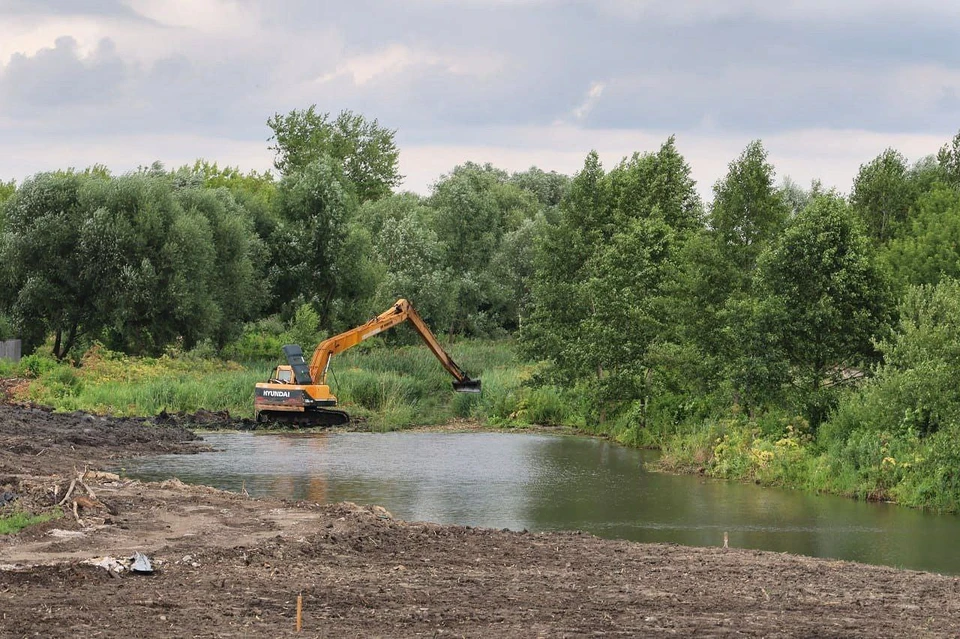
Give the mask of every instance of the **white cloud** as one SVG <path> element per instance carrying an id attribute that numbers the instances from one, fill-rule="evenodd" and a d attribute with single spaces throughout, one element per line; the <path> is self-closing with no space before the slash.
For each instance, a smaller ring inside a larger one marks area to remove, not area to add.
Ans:
<path id="1" fill-rule="evenodd" d="M 572 114 L 575 119 L 579 121 L 584 119 L 596 105 L 599 101 L 606 86 L 604 82 L 594 82 L 590 87 L 584 100 L 580 105 L 573 110 Z"/>
<path id="2" fill-rule="evenodd" d="M 438 66 L 453 75 L 487 76 L 496 72 L 503 65 L 503 60 L 500 56 L 471 53 L 442 53 L 396 43 L 373 53 L 354 56 L 344 59 L 333 72 L 321 75 L 316 81 L 322 84 L 343 77 L 349 77 L 356 86 L 362 86 L 385 75 L 394 75 L 413 67 Z"/>
<path id="3" fill-rule="evenodd" d="M 62 17 L 54 16 L 41 18 L 5 17 L 0 21 L 0 66 L 4 66 L 13 55 L 20 54 L 31 56 L 43 49 L 51 47 L 58 37 L 69 35 L 77 41 L 79 52 L 83 55 L 89 55 L 101 40 L 115 30 L 115 21 L 101 19 Z"/>
<path id="4" fill-rule="evenodd" d="M 172 27 L 177 27 L 208 35 L 226 35 L 236 39 L 257 35 L 262 21 L 262 5 L 234 0 L 126 0 L 127 5 L 139 14 L 160 24 Z"/>
<path id="5" fill-rule="evenodd" d="M 938 0 L 915 0 L 907 4 L 899 0 L 781 0 L 587 0 L 600 10 L 621 17 L 632 19 L 664 18 L 673 22 L 688 23 L 699 23 L 737 17 L 751 16 L 762 19 L 783 22 L 798 22 L 831 23 L 854 21 L 893 15 L 944 15 L 954 17 L 960 15 L 960 4 Z"/>

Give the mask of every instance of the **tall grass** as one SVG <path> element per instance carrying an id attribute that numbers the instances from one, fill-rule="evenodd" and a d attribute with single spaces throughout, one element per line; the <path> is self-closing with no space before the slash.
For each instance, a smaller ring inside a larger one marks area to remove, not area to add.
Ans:
<path id="1" fill-rule="evenodd" d="M 457 393 L 451 387 L 452 378 L 424 346 L 392 346 L 376 339 L 333 358 L 327 381 L 343 408 L 378 429 L 391 429 L 414 425 L 441 423 L 459 417 L 502 423 L 548 418 L 544 422 L 558 422 L 561 411 L 523 410 L 532 396 L 534 405 L 543 404 L 536 399 L 544 391 L 521 386 L 528 375 L 527 366 L 517 360 L 511 341 L 459 341 L 448 348 L 453 358 L 473 377 L 483 380 L 482 395 Z M 185 355 L 155 358 L 134 358 L 94 348 L 77 367 L 38 357 L 11 373 L 33 378 L 23 399 L 67 411 L 80 410 L 126 416 L 149 416 L 165 411 L 227 410 L 235 417 L 252 417 L 254 384 L 266 380 L 279 360 L 241 364 Z"/>

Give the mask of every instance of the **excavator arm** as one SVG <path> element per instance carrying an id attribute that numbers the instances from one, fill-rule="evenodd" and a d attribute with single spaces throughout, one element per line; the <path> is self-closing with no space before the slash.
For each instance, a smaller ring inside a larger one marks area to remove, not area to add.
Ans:
<path id="1" fill-rule="evenodd" d="M 325 384 L 328 369 L 333 356 L 355 346 L 366 339 L 409 320 L 414 328 L 443 366 L 454 378 L 453 387 L 457 392 L 481 392 L 481 382 L 470 378 L 456 363 L 442 347 L 432 332 L 407 299 L 400 299 L 391 308 L 364 324 L 332 337 L 320 343 L 315 350 L 309 365 L 309 376 L 313 384 Z"/>

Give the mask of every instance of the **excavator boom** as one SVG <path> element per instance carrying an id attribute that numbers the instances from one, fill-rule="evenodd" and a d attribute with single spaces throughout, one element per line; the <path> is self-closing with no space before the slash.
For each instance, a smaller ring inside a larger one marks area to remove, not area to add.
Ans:
<path id="1" fill-rule="evenodd" d="M 454 387 L 460 386 L 464 392 L 480 392 L 480 380 L 472 380 L 454 361 L 439 343 L 435 336 L 411 304 L 406 299 L 400 299 L 391 308 L 364 324 L 321 342 L 316 349 L 312 357 L 309 369 L 311 378 L 317 383 L 324 385 L 328 368 L 333 355 L 340 353 L 358 344 L 362 341 L 406 321 L 410 321 L 414 328 L 445 369 L 455 378 Z"/>
<path id="2" fill-rule="evenodd" d="M 443 366 L 453 377 L 453 389 L 458 392 L 481 393 L 480 379 L 472 379 L 448 354 L 411 304 L 406 299 L 400 299 L 389 309 L 366 323 L 323 341 L 316 347 L 308 366 L 299 345 L 287 345 L 282 349 L 289 365 L 277 367 L 270 381 L 256 384 L 255 411 L 258 421 L 276 420 L 310 423 L 313 416 L 318 425 L 335 425 L 349 422 L 349 416 L 342 411 L 332 409 L 338 403 L 326 383 L 326 376 L 333 356 L 355 346 L 365 340 L 408 320 Z"/>

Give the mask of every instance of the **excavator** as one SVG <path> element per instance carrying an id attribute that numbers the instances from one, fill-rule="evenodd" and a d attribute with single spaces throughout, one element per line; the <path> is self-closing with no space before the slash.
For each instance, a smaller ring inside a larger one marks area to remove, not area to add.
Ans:
<path id="1" fill-rule="evenodd" d="M 326 382 L 326 376 L 333 356 L 357 345 L 363 341 L 408 320 L 445 369 L 453 376 L 452 388 L 458 392 L 481 393 L 481 381 L 470 377 L 458 366 L 444 349 L 409 301 L 400 298 L 391 308 L 364 324 L 324 340 L 316 348 L 308 366 L 300 346 L 292 344 L 282 348 L 287 364 L 276 366 L 268 382 L 256 383 L 254 407 L 257 422 L 279 421 L 306 426 L 333 426 L 347 424 L 351 420 L 347 412 L 334 408 L 339 404 Z"/>

